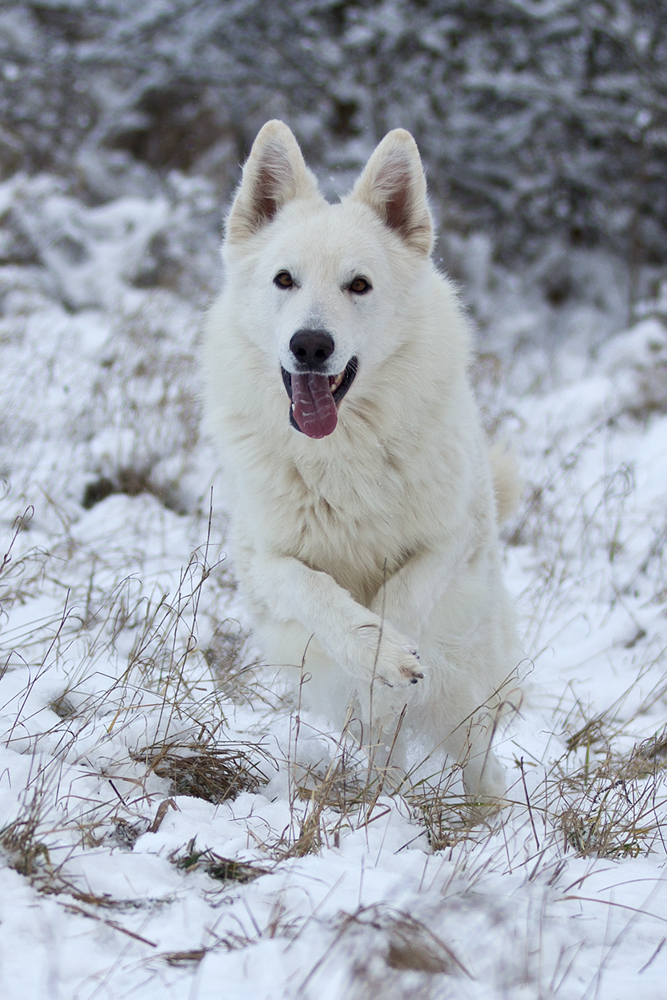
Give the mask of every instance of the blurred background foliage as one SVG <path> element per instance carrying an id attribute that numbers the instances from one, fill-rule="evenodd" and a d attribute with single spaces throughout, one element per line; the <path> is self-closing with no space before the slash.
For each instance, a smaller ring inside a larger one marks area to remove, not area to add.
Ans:
<path id="1" fill-rule="evenodd" d="M 0 12 L 0 174 L 47 172 L 65 177 L 70 193 L 92 206 L 126 194 L 149 196 L 160 191 L 170 171 L 206 176 L 213 182 L 221 203 L 228 197 L 257 129 L 269 117 L 282 117 L 292 126 L 329 196 L 344 190 L 375 144 L 388 129 L 401 125 L 413 132 L 422 150 L 440 229 L 466 239 L 480 231 L 490 238 L 494 261 L 518 269 L 558 241 L 562 255 L 582 248 L 609 253 L 624 267 L 634 296 L 652 293 L 667 259 L 667 6 L 663 0 L 301 0 L 282 3 L 252 0 L 4 0 Z M 549 282 L 546 292 L 555 307 L 568 293 L 568 276 Z"/>

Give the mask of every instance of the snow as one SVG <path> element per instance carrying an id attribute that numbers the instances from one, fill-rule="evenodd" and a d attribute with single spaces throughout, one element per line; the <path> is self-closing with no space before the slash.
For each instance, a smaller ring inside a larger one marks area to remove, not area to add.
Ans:
<path id="1" fill-rule="evenodd" d="M 364 764 L 348 749 L 350 783 L 344 803 L 320 802 L 316 777 L 299 796 L 287 760 L 331 777 L 340 758 L 339 735 L 295 706 L 243 636 L 244 613 L 225 557 L 223 487 L 213 449 L 200 430 L 198 338 L 202 305 L 215 286 L 215 245 L 191 238 L 212 194 L 205 183 L 172 176 L 169 196 L 124 198 L 91 209 L 64 192 L 57 179 L 18 177 L 0 186 L 7 239 L 26 231 L 43 250 L 41 261 L 0 265 L 1 420 L 0 579 L 0 978 L 3 1000 L 42 1000 L 354 998 L 393 997 L 530 1000 L 537 997 L 662 1000 L 667 969 L 667 933 L 663 794 L 667 575 L 664 558 L 667 445 L 667 334 L 663 302 L 647 303 L 628 328 L 603 341 L 604 315 L 555 344 L 540 341 L 533 305 L 502 290 L 506 319 L 488 323 L 479 391 L 489 425 L 513 440 L 527 481 L 523 507 L 504 533 L 506 574 L 525 637 L 527 688 L 521 714 L 497 740 L 516 804 L 478 826 L 462 829 L 453 809 L 438 819 L 417 794 L 354 800 Z M 235 796 L 196 798 L 165 768 L 164 749 L 194 762 L 206 747 L 235 754 L 233 768 L 249 776 Z M 492 317 L 500 301 L 481 288 L 481 310 Z M 557 320 L 565 331 L 576 325 L 572 314 Z M 156 244 L 171 248 L 156 264 Z"/>

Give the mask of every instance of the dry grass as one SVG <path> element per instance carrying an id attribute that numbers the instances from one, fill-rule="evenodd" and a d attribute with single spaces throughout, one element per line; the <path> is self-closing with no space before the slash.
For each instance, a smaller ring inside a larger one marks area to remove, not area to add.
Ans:
<path id="1" fill-rule="evenodd" d="M 42 826 L 41 799 L 40 794 L 33 794 L 18 818 L 0 829 L 0 841 L 10 867 L 22 874 L 31 878 L 43 872 L 44 866 L 51 867 L 51 861 L 47 845 L 40 837 L 39 831 Z"/>
<path id="2" fill-rule="evenodd" d="M 150 494 L 156 497 L 165 508 L 184 515 L 187 511 L 179 498 L 177 482 L 163 482 L 154 478 L 152 467 L 148 466 L 138 470 L 130 466 L 118 468 L 111 476 L 103 475 L 87 484 L 82 497 L 81 506 L 88 511 L 111 495 L 122 494 L 132 497 Z"/>
<path id="3" fill-rule="evenodd" d="M 269 872 L 268 868 L 223 857 L 209 848 L 197 851 L 194 837 L 183 850 L 172 852 L 170 859 L 178 869 L 188 873 L 198 870 L 202 870 L 213 879 L 222 882 L 232 882 L 247 883 Z"/>
<path id="4" fill-rule="evenodd" d="M 217 804 L 236 797 L 241 791 L 256 792 L 268 779 L 254 758 L 261 753 L 268 761 L 268 756 L 260 744 L 236 745 L 229 741 L 216 743 L 180 742 L 169 741 L 130 752 L 132 759 L 146 764 L 148 769 L 171 783 L 170 795 L 188 795 Z"/>
<path id="5" fill-rule="evenodd" d="M 556 795 L 550 807 L 562 830 L 564 851 L 573 850 L 579 855 L 612 858 L 649 854 L 658 847 L 665 847 L 663 834 L 667 756 L 667 738 L 664 731 L 635 745 L 627 754 L 613 750 L 614 742 L 605 732 L 604 719 L 597 717 L 584 726 L 568 740 L 568 753 L 555 766 L 552 779 Z M 585 759 L 572 768 L 570 759 L 580 760 L 582 751 Z"/>
<path id="6" fill-rule="evenodd" d="M 423 827 L 432 852 L 443 851 L 469 840 L 474 844 L 489 833 L 486 824 L 492 819 L 493 813 L 482 815 L 479 811 L 471 810 L 470 804 L 461 793 L 461 770 L 456 765 L 453 769 L 445 768 L 440 775 L 429 781 L 421 781 L 405 790 L 405 797 L 410 806 L 413 819 Z"/>
<path id="7" fill-rule="evenodd" d="M 450 982 L 462 977 L 473 978 L 452 947 L 421 920 L 406 911 L 387 904 L 359 907 L 353 912 L 341 912 L 331 927 L 332 937 L 328 948 L 312 965 L 299 987 L 300 994 L 304 995 L 309 985 L 321 983 L 331 968 L 348 968 L 344 994 L 357 1000 L 371 1000 L 379 996 L 397 998 L 408 995 L 426 1000 L 434 995 L 433 986 L 444 981 L 438 977 L 447 976 Z"/>
<path id="8" fill-rule="evenodd" d="M 67 878 L 67 859 L 79 850 L 106 844 L 130 851 L 143 833 L 158 830 L 173 800 L 165 797 L 162 783 L 167 782 L 167 795 L 195 796 L 217 804 L 232 800 L 242 791 L 257 792 L 276 768 L 261 741 L 242 741 L 225 738 L 225 701 L 215 676 L 225 671 L 237 680 L 237 696 L 247 703 L 254 670 L 243 661 L 243 642 L 227 643 L 225 660 L 212 665 L 198 643 L 199 621 L 229 589 L 220 557 L 212 558 L 212 520 L 209 512 L 204 545 L 195 550 L 169 590 L 148 592 L 130 579 L 111 582 L 102 560 L 91 563 L 89 576 L 74 594 L 69 586 L 63 613 L 20 633 L 20 659 L 11 632 L 3 634 L 3 671 L 26 680 L 1 707 L 15 714 L 4 735 L 5 746 L 30 755 L 33 765 L 14 817 L 0 829 L 0 845 L 9 865 L 29 878 L 40 892 L 64 894 L 88 905 L 106 905 Z M 51 553 L 33 553 L 27 544 L 15 559 L 31 511 L 17 520 L 0 570 L 5 608 L 33 598 L 52 574 L 55 593 L 62 587 L 56 575 L 65 564 L 57 544 Z M 62 774 L 73 767 L 79 781 L 88 776 L 103 783 L 106 794 L 89 798 L 62 785 Z M 62 689 L 49 700 L 46 714 L 37 691 L 56 670 L 63 676 Z M 89 556 L 66 532 L 67 568 Z M 138 719 L 144 719 L 144 741 L 126 737 Z M 74 667 L 63 675 L 61 665 L 69 659 Z M 77 740 L 84 739 L 87 749 L 77 753 Z M 157 792 L 161 800 L 156 812 L 154 798 Z"/>

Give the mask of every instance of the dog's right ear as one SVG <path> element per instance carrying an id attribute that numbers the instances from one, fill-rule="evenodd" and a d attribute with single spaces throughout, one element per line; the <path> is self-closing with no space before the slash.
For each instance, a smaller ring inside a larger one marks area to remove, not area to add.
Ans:
<path id="1" fill-rule="evenodd" d="M 244 167 L 242 180 L 233 202 L 226 226 L 226 240 L 230 243 L 242 242 L 268 224 L 285 204 L 294 199 L 321 199 L 315 177 L 307 168 L 300 149 L 292 132 L 281 120 L 271 120 L 262 127 L 256 138 Z"/>

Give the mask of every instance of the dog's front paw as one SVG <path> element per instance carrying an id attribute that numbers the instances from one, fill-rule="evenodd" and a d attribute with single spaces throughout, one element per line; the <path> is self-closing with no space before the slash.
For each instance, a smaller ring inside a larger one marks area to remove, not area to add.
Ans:
<path id="1" fill-rule="evenodd" d="M 388 623 L 380 627 L 373 625 L 360 629 L 364 642 L 365 648 L 360 658 L 365 668 L 364 672 L 368 680 L 375 680 L 390 687 L 401 688 L 418 683 L 424 676 L 416 647 Z"/>
<path id="2" fill-rule="evenodd" d="M 383 666 L 385 673 L 381 674 L 381 679 L 393 686 L 403 687 L 416 684 L 425 677 L 417 649 L 408 644 L 404 644 L 399 648 L 398 655 L 392 658 L 391 664 L 388 663 L 389 657 L 383 657 Z M 392 674 L 397 678 L 393 682 L 386 677 L 387 672 Z"/>

